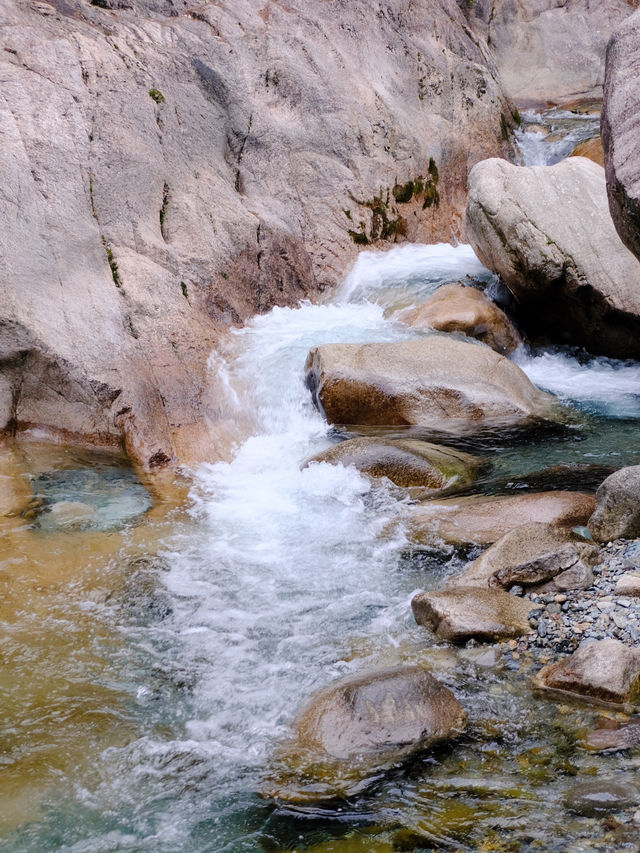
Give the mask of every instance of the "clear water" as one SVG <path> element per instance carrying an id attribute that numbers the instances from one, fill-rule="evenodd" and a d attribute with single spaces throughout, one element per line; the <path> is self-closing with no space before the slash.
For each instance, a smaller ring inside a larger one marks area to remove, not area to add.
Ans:
<path id="1" fill-rule="evenodd" d="M 553 108 L 539 112 L 528 110 L 522 112 L 522 124 L 514 134 L 520 158 L 522 164 L 530 166 L 543 165 L 554 165 L 573 153 L 577 145 L 598 136 L 600 123 L 599 104 L 593 104 L 590 109 L 562 110 L 558 108 Z"/>
<path id="2" fill-rule="evenodd" d="M 594 758 L 576 747 L 576 737 L 595 713 L 532 697 L 526 668 L 512 673 L 499 648 L 494 663 L 475 658 L 475 650 L 442 648 L 413 623 L 408 604 L 415 590 L 433 585 L 460 566 L 460 558 L 406 560 L 402 542 L 379 535 L 404 508 L 389 487 L 373 484 L 350 468 L 301 464 L 336 438 L 313 407 L 302 379 L 308 348 L 323 342 L 391 341 L 410 335 L 395 313 L 404 305 L 421 301 L 441 283 L 471 277 L 492 281 L 467 246 L 406 247 L 384 254 L 364 252 L 333 303 L 274 310 L 237 333 L 226 364 L 213 358 L 210 369 L 225 386 L 225 418 L 252 425 L 250 438 L 238 442 L 232 460 L 202 466 L 188 495 L 156 496 L 153 508 L 125 528 L 42 532 L 17 512 L 3 519 L 0 558 L 2 641 L 0 757 L 0 851 L 198 851 L 341 851 L 417 849 L 435 844 L 462 849 L 491 849 L 492 839 L 520 839 L 521 849 L 565 850 L 578 839 L 598 837 L 599 825 L 586 817 L 568 820 L 561 801 L 571 781 L 596 772 L 626 778 L 637 770 L 637 755 Z M 470 714 L 469 732 L 458 745 L 421 758 L 360 800 L 332 810 L 276 810 L 256 794 L 274 749 L 309 693 L 338 677 L 372 665 L 423 661 L 456 692 Z M 584 420 L 571 437 L 493 450 L 494 474 L 528 473 L 559 462 L 637 463 L 638 366 L 555 351 L 517 354 L 517 360 L 533 380 L 583 409 Z M 11 448 L 4 455 L 0 475 L 19 488 L 15 501 L 28 500 L 33 472 L 83 468 L 75 458 L 42 459 Z"/>

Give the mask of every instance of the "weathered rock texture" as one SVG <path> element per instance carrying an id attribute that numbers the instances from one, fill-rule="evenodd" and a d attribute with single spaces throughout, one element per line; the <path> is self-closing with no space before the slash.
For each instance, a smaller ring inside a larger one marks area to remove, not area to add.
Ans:
<path id="1" fill-rule="evenodd" d="M 584 562 L 588 566 L 596 563 L 599 552 L 598 547 L 574 533 L 570 529 L 541 523 L 532 523 L 520 526 L 508 533 L 470 564 L 466 570 L 454 578 L 455 586 L 501 586 L 507 588 L 515 584 L 525 586 L 538 585 Z"/>
<path id="2" fill-rule="evenodd" d="M 460 0 L 460 5 L 465 8 L 471 25 L 480 36 L 486 39 L 498 63 L 507 92 L 519 103 L 564 102 L 583 96 L 597 95 L 601 92 L 604 76 L 604 59 L 607 42 L 614 28 L 638 6 L 637 0 L 472 0 Z"/>
<path id="3" fill-rule="evenodd" d="M 440 489 L 451 485 L 472 483 L 483 466 L 482 460 L 464 452 L 414 439 L 382 439 L 361 437 L 344 441 L 313 457 L 306 463 L 323 462 L 353 466 L 362 472 L 375 477 L 386 477 L 401 487 L 421 486 L 430 489 Z"/>
<path id="4" fill-rule="evenodd" d="M 514 351 L 522 342 L 520 335 L 511 321 L 501 309 L 479 289 L 458 284 L 449 284 L 441 287 L 422 305 L 404 312 L 400 315 L 400 319 L 412 328 L 432 329 L 448 333 L 457 332 L 481 341 L 502 355 L 507 355 Z"/>
<path id="5" fill-rule="evenodd" d="M 441 500 L 430 500 L 410 508 L 405 520 L 410 541 L 420 544 L 434 544 L 441 540 L 456 545 L 474 544 L 489 545 L 495 542 L 517 527 L 534 522 L 568 527 L 585 524 L 592 513 L 595 499 L 590 495 L 578 492 L 553 491 L 544 493 L 532 493 L 513 496 L 475 496 Z"/>
<path id="6" fill-rule="evenodd" d="M 313 695 L 294 723 L 294 741 L 284 747 L 277 758 L 275 771 L 262 790 L 263 795 L 293 802 L 305 802 L 353 795 L 377 779 L 382 770 L 433 744 L 455 736 L 464 729 L 466 714 L 452 692 L 419 665 L 360 673 L 340 680 Z"/>
<path id="7" fill-rule="evenodd" d="M 640 649 L 632 648 L 615 639 L 607 639 L 584 644 L 569 657 L 546 666 L 538 673 L 535 682 L 538 687 L 579 694 L 614 704 L 622 704 L 636 698 L 640 685 Z"/>
<path id="8" fill-rule="evenodd" d="M 534 606 L 531 601 L 519 598 L 501 590 L 477 589 L 460 588 L 418 593 L 412 600 L 412 609 L 416 623 L 431 628 L 440 638 L 462 643 L 471 638 L 489 641 L 493 641 L 500 638 L 521 636 L 530 630 L 528 615 Z"/>
<path id="9" fill-rule="evenodd" d="M 620 538 L 635 538 L 640 536 L 640 466 L 631 466 L 620 469 L 605 479 L 596 492 L 595 510 L 588 523 L 589 529 L 594 539 L 601 542 Z"/>
<path id="10" fill-rule="evenodd" d="M 626 246 L 640 259 L 640 11 L 622 24 L 614 34 L 607 49 L 606 72 L 602 118 L 601 133 L 605 154 L 605 166 L 610 209 L 616 228 Z"/>
<path id="11" fill-rule="evenodd" d="M 520 324 L 533 336 L 543 336 L 557 343 L 584 346 L 593 353 L 622 358 L 640 357 L 640 263 L 620 240 L 609 214 L 603 168 L 585 158 L 573 157 L 549 167 L 518 167 L 496 158 L 479 164 L 470 172 L 467 214 L 467 236 L 482 261 L 502 278 L 518 300 Z"/>
<path id="12" fill-rule="evenodd" d="M 488 49 L 468 31 L 455 0 L 426 0 L 420 4 L 296 0 L 291 2 L 135 0 L 3 0 L 1 12 L 0 172 L 0 432 L 39 431 L 98 444 L 123 444 L 147 468 L 214 455 L 206 423 L 221 415 L 208 392 L 207 356 L 226 326 L 277 304 L 294 303 L 338 281 L 365 241 L 449 239 L 460 234 L 467 170 L 474 161 L 506 150 L 501 125 L 514 122 Z"/>
<path id="13" fill-rule="evenodd" d="M 310 352 L 306 363 L 307 383 L 317 405 L 330 423 L 389 426 L 420 426 L 447 433 L 476 433 L 488 427 L 512 427 L 529 426 L 561 419 L 562 413 L 553 397 L 535 387 L 520 368 L 488 347 L 462 339 L 435 334 L 406 341 L 372 344 L 330 344 L 317 347 Z"/>

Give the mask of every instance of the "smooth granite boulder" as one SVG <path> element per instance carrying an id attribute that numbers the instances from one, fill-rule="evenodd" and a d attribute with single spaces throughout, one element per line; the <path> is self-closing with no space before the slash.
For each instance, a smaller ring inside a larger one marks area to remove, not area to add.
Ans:
<path id="1" fill-rule="evenodd" d="M 610 209 L 616 228 L 625 245 L 640 259 L 640 10 L 629 18 L 614 32 L 607 48 L 601 135 L 604 149 L 607 186 Z"/>
<path id="2" fill-rule="evenodd" d="M 472 483 L 484 465 L 484 461 L 464 452 L 414 439 L 384 439 L 360 437 L 341 442 L 307 460 L 305 465 L 322 462 L 352 466 L 369 476 L 386 477 L 401 487 L 421 486 L 430 489 L 439 489 L 456 484 L 462 485 Z"/>
<path id="3" fill-rule="evenodd" d="M 400 315 L 400 319 L 412 328 L 421 329 L 432 329 L 443 332 L 458 332 L 486 344 L 500 354 L 507 355 L 514 351 L 522 343 L 522 339 L 514 325 L 504 312 L 478 288 L 458 284 L 443 285 L 422 305 L 404 312 Z"/>
<path id="4" fill-rule="evenodd" d="M 559 422 L 564 414 L 553 396 L 536 388 L 515 364 L 482 344 L 445 335 L 434 334 L 415 339 L 386 343 L 356 344 L 326 344 L 310 351 L 306 364 L 306 379 L 315 403 L 330 423 L 377 426 L 422 426 L 435 431 L 457 434 L 473 434 L 488 428 L 523 427 Z"/>
<path id="5" fill-rule="evenodd" d="M 640 262 L 622 242 L 612 222 L 607 201 L 604 169 L 584 157 L 571 157 L 553 166 L 517 167 L 501 159 L 491 159 L 478 164 L 470 173 L 467 212 L 467 235 L 480 259 L 502 279 L 516 297 L 519 309 L 518 320 L 527 334 L 557 343 L 581 346 L 596 354 L 620 358 L 640 358 Z"/>
<path id="6" fill-rule="evenodd" d="M 531 601 L 517 597 L 498 589 L 447 588 L 442 590 L 418 593 L 412 600 L 412 609 L 416 623 L 431 628 L 440 638 L 456 642 L 465 642 L 469 639 L 492 641 L 502 638 L 522 636 L 530 631 L 528 616 L 534 605 Z"/>
<path id="7" fill-rule="evenodd" d="M 453 693 L 421 666 L 407 666 L 354 674 L 342 679 L 315 693 L 294 722 L 294 737 L 276 756 L 273 769 L 261 789 L 262 795 L 287 802 L 302 803 L 352 796 L 376 781 L 386 769 L 433 744 L 448 740 L 463 732 L 467 715 Z"/>
<path id="8" fill-rule="evenodd" d="M 640 649 L 630 647 L 617 640 L 609 638 L 583 644 L 570 656 L 542 668 L 535 679 L 536 687 L 576 694 L 616 705 L 622 705 L 637 698 L 640 688 Z"/>
<path id="9" fill-rule="evenodd" d="M 597 490 L 595 500 L 595 510 L 588 523 L 589 530 L 596 541 L 603 542 L 620 538 L 633 538 L 640 537 L 640 466 L 630 466 L 621 469 L 607 477 Z"/>

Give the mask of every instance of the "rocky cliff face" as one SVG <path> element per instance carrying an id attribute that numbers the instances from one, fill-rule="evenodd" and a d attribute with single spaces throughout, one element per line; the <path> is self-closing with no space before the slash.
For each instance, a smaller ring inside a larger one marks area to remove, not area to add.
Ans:
<path id="1" fill-rule="evenodd" d="M 208 426 L 219 415 L 208 388 L 207 359 L 226 327 L 255 313 L 315 295 L 339 280 L 361 246 L 401 240 L 449 240 L 460 236 L 467 170 L 478 160 L 508 151 L 505 136 L 514 119 L 486 42 L 473 34 L 455 0 L 371 2 L 367 0 L 224 0 L 208 3 L 171 0 L 4 0 L 0 17 L 0 175 L 0 429 L 6 433 L 35 432 L 99 444 L 124 444 L 131 456 L 147 468 L 216 456 Z"/>
<path id="2" fill-rule="evenodd" d="M 614 34 L 607 51 L 605 93 L 602 120 L 602 139 L 605 152 L 605 167 L 610 210 L 617 230 L 626 246 L 640 259 L 640 11 L 631 16 Z"/>
<path id="3" fill-rule="evenodd" d="M 607 42 L 614 29 L 639 5 L 638 0 L 459 0 L 460 6 L 465 10 L 471 26 L 489 45 L 500 69 L 502 81 L 508 95 L 522 105 L 550 102 L 563 103 L 580 98 L 601 97 L 604 78 L 604 59 Z"/>

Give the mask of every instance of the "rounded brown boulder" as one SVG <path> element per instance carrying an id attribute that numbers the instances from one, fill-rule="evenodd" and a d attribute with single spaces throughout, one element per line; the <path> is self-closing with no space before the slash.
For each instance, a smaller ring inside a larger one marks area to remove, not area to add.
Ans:
<path id="1" fill-rule="evenodd" d="M 402 313 L 400 319 L 409 326 L 419 329 L 432 329 L 443 332 L 459 332 L 484 343 L 500 354 L 507 355 L 515 350 L 523 342 L 513 323 L 501 309 L 479 289 L 458 283 L 443 285 L 422 305 Z"/>
<path id="2" fill-rule="evenodd" d="M 272 773 L 262 786 L 261 795 L 287 801 L 301 803 L 352 796 L 378 779 L 383 771 L 412 754 L 459 734 L 464 728 L 466 714 L 452 692 L 419 665 L 365 672 L 339 680 L 313 695 L 296 720 L 294 739 L 277 754 Z"/>
<path id="3" fill-rule="evenodd" d="M 432 489 L 439 489 L 455 484 L 463 485 L 473 482 L 485 462 L 469 454 L 415 439 L 384 439 L 361 437 L 342 442 L 309 459 L 306 464 L 323 462 L 355 467 L 361 472 L 374 477 L 386 477 L 398 486 L 405 487 L 420 486 Z"/>
<path id="4" fill-rule="evenodd" d="M 542 422 L 559 422 L 563 417 L 563 411 L 553 396 L 535 387 L 520 368 L 503 356 L 477 342 L 435 333 L 420 338 L 396 342 L 361 344 L 328 344 L 312 349 L 306 361 L 306 380 L 317 406 L 330 423 L 377 426 L 407 426 L 416 425 L 451 434 L 472 434 L 489 428 L 519 427 L 538 425 Z"/>

